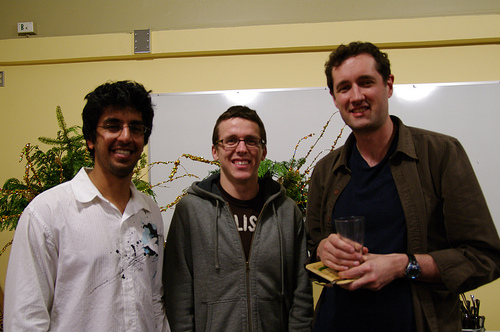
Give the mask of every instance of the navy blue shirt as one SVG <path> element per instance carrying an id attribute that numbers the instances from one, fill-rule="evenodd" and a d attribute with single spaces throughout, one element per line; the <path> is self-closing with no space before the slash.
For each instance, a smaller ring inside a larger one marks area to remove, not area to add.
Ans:
<path id="1" fill-rule="evenodd" d="M 365 216 L 365 238 L 364 245 L 368 248 L 370 253 L 380 254 L 399 253 L 405 253 L 407 248 L 407 233 L 404 213 L 389 165 L 389 157 L 395 152 L 397 145 L 397 135 L 393 141 L 387 154 L 381 162 L 373 167 L 369 166 L 360 154 L 355 144 L 349 158 L 349 167 L 352 173 L 352 178 L 340 196 L 334 208 L 332 218 L 333 227 L 335 231 L 334 218 L 355 215 Z M 398 279 L 378 291 L 363 289 L 348 291 L 337 286 L 324 288 L 320 301 L 314 329 L 316 331 L 411 331 L 415 329 L 414 317 L 411 291 L 409 281 L 405 279 Z"/>

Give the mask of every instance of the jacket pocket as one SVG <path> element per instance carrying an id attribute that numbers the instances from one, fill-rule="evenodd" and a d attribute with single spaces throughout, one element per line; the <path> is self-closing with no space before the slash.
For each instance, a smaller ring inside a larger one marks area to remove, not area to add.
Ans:
<path id="1" fill-rule="evenodd" d="M 247 331 L 246 303 L 238 298 L 233 300 L 225 300 L 201 303 L 204 308 L 205 306 L 206 314 L 205 328 L 200 329 L 207 332 L 234 331 L 234 332 Z"/>

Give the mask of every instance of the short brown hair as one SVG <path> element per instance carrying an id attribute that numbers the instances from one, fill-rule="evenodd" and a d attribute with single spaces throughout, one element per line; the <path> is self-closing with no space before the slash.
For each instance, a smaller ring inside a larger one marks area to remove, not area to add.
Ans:
<path id="1" fill-rule="evenodd" d="M 221 122 L 227 120 L 231 118 L 242 118 L 256 123 L 259 127 L 260 139 L 264 140 L 264 144 L 266 144 L 267 140 L 265 128 L 263 123 L 256 111 L 246 106 L 236 105 L 238 106 L 232 106 L 227 110 L 219 116 L 217 120 L 213 130 L 212 141 L 213 145 L 216 145 L 219 138 L 219 126 Z"/>
<path id="2" fill-rule="evenodd" d="M 329 55 L 329 59 L 325 64 L 325 73 L 327 80 L 327 84 L 331 94 L 333 95 L 333 83 L 332 69 L 338 67 L 347 59 L 362 54 L 367 54 L 372 56 L 376 62 L 376 69 L 381 75 L 384 81 L 387 82 L 391 74 L 390 63 L 387 53 L 381 52 L 379 48 L 370 42 L 352 42 L 348 45 L 341 45 Z"/>

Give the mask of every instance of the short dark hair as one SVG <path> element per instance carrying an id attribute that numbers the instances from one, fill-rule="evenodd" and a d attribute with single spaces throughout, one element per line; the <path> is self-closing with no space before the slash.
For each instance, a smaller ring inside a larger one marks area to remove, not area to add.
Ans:
<path id="1" fill-rule="evenodd" d="M 333 83 L 332 71 L 334 67 L 339 67 L 346 59 L 362 54 L 366 54 L 370 55 L 375 59 L 376 65 L 376 69 L 381 75 L 384 81 L 384 83 L 387 82 L 391 74 L 390 63 L 387 53 L 381 52 L 379 48 L 370 42 L 361 42 L 352 42 L 348 45 L 341 45 L 329 55 L 329 59 L 325 64 L 325 73 L 327 80 L 327 84 L 331 94 L 333 95 Z"/>
<path id="2" fill-rule="evenodd" d="M 213 130 L 212 141 L 214 147 L 219 139 L 219 127 L 220 123 L 231 118 L 242 118 L 256 123 L 259 127 L 259 131 L 260 137 L 264 142 L 265 145 L 267 141 L 265 126 L 255 110 L 248 108 L 250 107 L 237 105 L 238 106 L 231 106 L 228 110 L 221 114 L 217 120 Z"/>
<path id="3" fill-rule="evenodd" d="M 82 129 L 85 139 L 95 143 L 96 137 L 96 130 L 98 122 L 101 116 L 108 107 L 113 107 L 122 108 L 131 107 L 141 113 L 143 124 L 150 129 L 144 134 L 144 143 L 147 144 L 151 131 L 153 123 L 154 111 L 150 95 L 151 91 L 147 91 L 142 84 L 133 81 L 123 80 L 125 81 L 108 82 L 101 85 L 91 92 L 86 95 L 84 99 L 87 100 L 82 113 L 83 127 Z M 94 153 L 93 149 L 89 149 L 91 156 L 94 157 Z"/>

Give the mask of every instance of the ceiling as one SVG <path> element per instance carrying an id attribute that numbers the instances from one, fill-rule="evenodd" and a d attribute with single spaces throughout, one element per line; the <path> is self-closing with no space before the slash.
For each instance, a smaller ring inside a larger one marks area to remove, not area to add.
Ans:
<path id="1" fill-rule="evenodd" d="M 140 29 L 169 30 L 278 24 L 307 23 L 428 17 L 494 14 L 500 14 L 500 0 L 351 0 L 347 1 L 331 0 L 139 0 L 88 0 L 84 1 L 56 0 L 45 1 L 35 0 L 0 0 L 0 39 L 21 38 L 17 33 L 17 23 L 30 21 L 35 23 L 37 36 L 44 37 L 129 32 Z"/>

